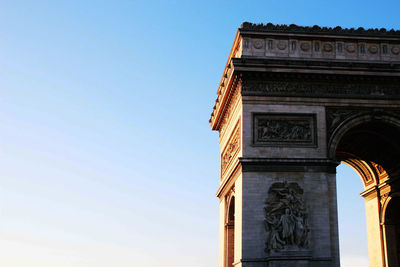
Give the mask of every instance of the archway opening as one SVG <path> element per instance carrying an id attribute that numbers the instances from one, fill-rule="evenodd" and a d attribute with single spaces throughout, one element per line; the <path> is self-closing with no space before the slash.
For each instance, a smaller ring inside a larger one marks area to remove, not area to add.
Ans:
<path id="1" fill-rule="evenodd" d="M 388 173 L 393 172 L 399 167 L 400 145 L 400 131 L 398 128 L 386 123 L 379 121 L 369 121 L 371 122 L 362 123 L 350 129 L 343 135 L 338 144 L 336 150 L 336 158 L 338 161 L 342 161 L 353 167 L 360 175 L 363 180 L 365 186 L 368 186 L 369 180 L 373 178 L 374 174 L 378 174 L 378 176 L 385 171 Z"/>
<path id="2" fill-rule="evenodd" d="M 340 139 L 337 144 L 335 156 L 337 160 L 345 163 L 353 168 L 359 175 L 363 184 L 364 189 L 361 194 L 364 198 L 365 204 L 366 222 L 368 241 L 368 253 L 370 266 L 399 266 L 391 263 L 398 258 L 397 250 L 390 252 L 392 248 L 396 246 L 397 239 L 391 239 L 388 234 L 397 233 L 397 226 L 392 230 L 384 231 L 390 228 L 385 226 L 383 220 L 386 217 L 383 208 L 388 195 L 398 192 L 395 185 L 399 177 L 400 141 L 400 130 L 391 124 L 378 120 L 371 120 L 354 125 L 341 134 Z"/>
<path id="3" fill-rule="evenodd" d="M 232 267 L 234 262 L 234 240 L 235 236 L 234 232 L 235 224 L 235 198 L 236 197 L 232 196 L 229 201 L 228 206 L 227 217 L 225 226 L 226 240 L 226 258 L 225 262 L 226 262 L 225 266 L 228 267 Z"/>
<path id="4" fill-rule="evenodd" d="M 337 168 L 337 194 L 338 214 L 340 261 L 340 267 L 362 267 L 369 266 L 368 254 L 366 218 L 364 201 L 360 194 L 363 190 L 363 184 L 358 174 L 347 164 L 341 163 Z"/>

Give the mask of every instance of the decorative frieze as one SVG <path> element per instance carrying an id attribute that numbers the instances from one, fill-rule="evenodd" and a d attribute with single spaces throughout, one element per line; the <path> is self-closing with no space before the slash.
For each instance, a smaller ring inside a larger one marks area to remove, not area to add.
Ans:
<path id="1" fill-rule="evenodd" d="M 240 82 L 238 82 L 234 92 L 233 93 L 229 102 L 222 120 L 220 129 L 219 134 L 221 138 L 224 134 L 231 118 L 235 107 L 236 107 L 239 101 L 241 96 L 240 89 Z"/>
<path id="2" fill-rule="evenodd" d="M 236 157 L 240 150 L 241 142 L 240 125 L 240 121 L 239 121 L 236 126 L 230 137 L 228 142 L 223 151 L 221 154 L 221 175 L 223 175 L 235 157 Z"/>
<path id="3" fill-rule="evenodd" d="M 254 123 L 253 132 L 254 145 L 269 146 L 278 146 L 282 145 L 289 146 L 293 145 L 298 146 L 317 146 L 316 131 L 316 119 L 314 114 L 283 114 L 265 113 L 263 114 L 254 114 L 253 125 Z"/>
<path id="4" fill-rule="evenodd" d="M 386 99 L 395 97 L 400 99 L 400 86 L 392 84 L 368 84 L 346 83 L 337 83 L 309 82 L 304 81 L 300 82 L 290 81 L 270 81 L 248 80 L 244 80 L 242 83 L 242 94 L 245 96 L 257 95 L 274 96 L 283 96 L 287 97 L 292 96 L 317 97 L 327 97 L 360 98 L 381 98 Z"/>
<path id="5" fill-rule="evenodd" d="M 294 25 L 275 25 L 271 24 L 263 25 L 259 25 L 248 23 L 244 23 L 240 29 L 240 34 L 244 37 L 243 41 L 248 45 L 243 47 L 242 55 L 249 56 L 308 58 L 322 58 L 336 59 L 365 60 L 368 56 L 368 60 L 377 61 L 398 61 L 400 58 L 400 48 L 399 31 L 388 31 L 384 29 L 379 30 L 375 29 L 365 30 L 361 28 L 357 29 L 343 29 L 339 27 L 333 28 L 305 27 Z M 353 38 L 342 38 L 347 35 L 351 35 Z M 274 33 L 279 32 L 279 37 Z M 327 34 L 331 35 L 327 38 Z M 375 38 L 380 36 L 380 39 Z"/>
<path id="6" fill-rule="evenodd" d="M 346 42 L 339 40 L 332 41 L 316 40 L 313 37 L 307 40 L 299 39 L 273 39 L 269 36 L 264 39 L 246 37 L 243 41 L 242 51 L 241 55 L 246 56 L 271 57 L 271 56 L 278 57 L 300 58 L 337 59 L 341 60 L 345 59 L 352 60 L 365 60 L 368 56 L 368 60 L 377 61 L 398 61 L 400 58 L 400 42 L 394 43 L 387 43 L 384 39 L 379 43 L 374 40 L 367 42 L 350 40 Z M 296 46 L 298 42 L 301 46 Z"/>
<path id="7" fill-rule="evenodd" d="M 303 197 L 303 189 L 296 183 L 279 182 L 271 185 L 271 186 L 268 192 L 268 197 L 266 202 L 267 206 L 264 208 L 265 212 L 265 228 L 267 232 L 266 245 L 265 252 L 295 251 L 308 249 L 310 244 L 309 237 L 310 228 L 308 224 L 308 215 L 306 206 Z"/>

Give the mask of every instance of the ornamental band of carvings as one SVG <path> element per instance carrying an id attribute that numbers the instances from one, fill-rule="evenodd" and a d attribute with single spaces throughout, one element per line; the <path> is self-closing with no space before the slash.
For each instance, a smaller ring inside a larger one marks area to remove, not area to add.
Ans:
<path id="1" fill-rule="evenodd" d="M 239 101 L 241 95 L 240 92 L 239 88 L 235 88 L 235 90 L 232 96 L 222 121 L 221 126 L 220 132 L 219 133 L 221 138 L 223 136 L 225 132 L 233 113 L 233 111 Z"/>
<path id="2" fill-rule="evenodd" d="M 274 96 L 283 96 L 287 97 L 290 96 L 323 97 L 350 97 L 380 98 L 386 99 L 389 98 L 400 98 L 400 86 L 396 85 L 360 84 L 348 83 L 346 84 L 330 83 L 282 82 L 272 81 L 242 81 L 242 95 L 245 96 L 259 95 Z"/>
<path id="3" fill-rule="evenodd" d="M 267 206 L 264 208 L 265 212 L 265 228 L 267 232 L 266 247 L 265 252 L 295 251 L 304 250 L 309 248 L 309 235 L 308 216 L 305 204 L 303 198 L 303 190 L 297 183 L 277 182 L 270 187 L 268 194 L 268 198 L 266 202 Z"/>
<path id="4" fill-rule="evenodd" d="M 298 114 L 294 115 L 282 114 L 254 114 L 254 144 L 257 145 L 275 146 L 279 145 L 316 146 L 316 122 L 315 115 L 311 114 Z"/>
<path id="5" fill-rule="evenodd" d="M 221 155 L 221 174 L 224 174 L 227 168 L 235 157 L 236 157 L 240 149 L 240 124 L 238 123 L 234 131 Z"/>

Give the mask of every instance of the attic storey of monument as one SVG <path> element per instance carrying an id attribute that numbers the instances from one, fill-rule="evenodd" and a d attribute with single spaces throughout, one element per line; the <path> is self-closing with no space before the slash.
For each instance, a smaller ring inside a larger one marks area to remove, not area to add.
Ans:
<path id="1" fill-rule="evenodd" d="M 221 153 L 221 169 L 220 186 L 216 194 L 220 199 L 220 266 L 242 266 L 246 267 L 267 266 L 339 266 L 339 253 L 336 192 L 336 167 L 341 160 L 353 167 L 363 179 L 367 218 L 369 259 L 371 266 L 398 266 L 400 239 L 391 237 L 400 231 L 399 226 L 392 226 L 397 219 L 393 212 L 400 196 L 400 168 L 398 160 L 400 153 L 400 45 L 400 31 L 377 29 L 354 29 L 243 23 L 237 32 L 217 92 L 217 98 L 210 120 L 212 130 L 218 130 Z M 232 206 L 234 210 L 234 224 L 227 222 L 226 214 L 232 214 Z"/>

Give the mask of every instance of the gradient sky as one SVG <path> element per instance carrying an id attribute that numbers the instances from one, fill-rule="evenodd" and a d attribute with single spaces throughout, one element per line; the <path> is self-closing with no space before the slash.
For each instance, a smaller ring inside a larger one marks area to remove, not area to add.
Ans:
<path id="1" fill-rule="evenodd" d="M 0 266 L 10 267 L 87 266 L 177 266 L 187 267 L 216 266 L 218 249 L 218 201 L 215 195 L 219 182 L 219 153 L 217 133 L 211 131 L 208 121 L 216 96 L 218 84 L 237 29 L 243 21 L 326 26 L 400 28 L 398 1 L 277 1 L 140 1 L 38 0 L 32 1 L 0 0 Z M 340 166 L 338 170 L 339 221 L 343 266 L 367 266 L 367 253 L 363 199 L 358 195 L 362 190 L 361 181 L 349 167 Z"/>

